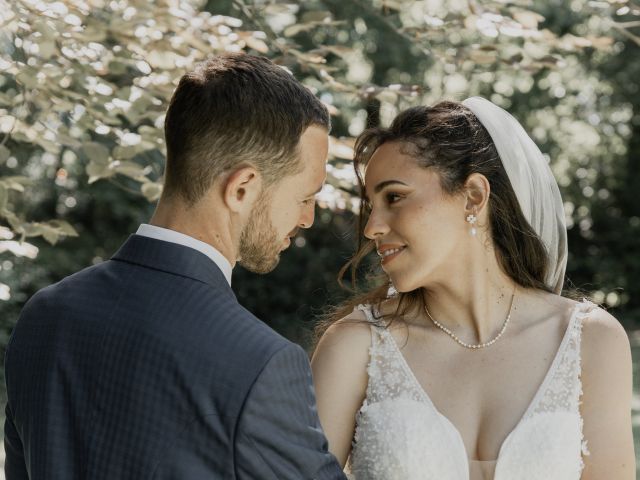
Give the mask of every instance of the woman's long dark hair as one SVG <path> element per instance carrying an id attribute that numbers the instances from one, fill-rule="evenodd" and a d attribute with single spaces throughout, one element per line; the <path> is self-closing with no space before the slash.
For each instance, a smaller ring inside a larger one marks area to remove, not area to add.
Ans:
<path id="1" fill-rule="evenodd" d="M 350 269 L 352 289 L 355 293 L 353 297 L 337 307 L 321 321 L 316 329 L 316 340 L 334 322 L 350 314 L 358 304 L 368 304 L 380 307 L 381 303 L 388 298 L 389 282 L 387 276 L 381 276 L 378 286 L 366 292 L 359 291 L 357 280 L 358 266 L 375 248 L 375 242 L 364 238 L 364 227 L 368 219 L 368 207 L 364 197 L 364 182 L 362 168 L 366 166 L 376 149 L 386 142 L 400 142 L 407 153 L 414 157 L 422 168 L 432 168 L 438 173 L 443 190 L 450 195 L 461 192 L 468 177 L 475 172 L 484 175 L 490 184 L 488 207 L 490 235 L 500 268 L 517 284 L 523 287 L 551 291 L 544 281 L 549 265 L 547 252 L 541 240 L 525 218 L 490 135 L 471 111 L 458 102 L 444 101 L 430 107 L 421 106 L 411 108 L 400 113 L 388 128 L 372 128 L 365 131 L 356 139 L 354 165 L 360 190 L 361 203 L 357 229 L 358 241 L 356 252 L 339 273 L 338 281 L 344 287 L 343 278 Z M 400 294 L 395 313 L 386 317 L 388 326 L 394 319 L 402 319 L 408 312 L 424 308 L 424 297 L 420 289 Z"/>

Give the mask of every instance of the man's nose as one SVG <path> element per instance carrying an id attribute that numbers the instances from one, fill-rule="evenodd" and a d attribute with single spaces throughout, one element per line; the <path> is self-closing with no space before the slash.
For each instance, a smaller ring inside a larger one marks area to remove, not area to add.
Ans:
<path id="1" fill-rule="evenodd" d="M 313 224 L 315 219 L 315 203 L 312 204 L 304 208 L 300 217 L 299 226 L 306 229 L 310 228 Z"/>

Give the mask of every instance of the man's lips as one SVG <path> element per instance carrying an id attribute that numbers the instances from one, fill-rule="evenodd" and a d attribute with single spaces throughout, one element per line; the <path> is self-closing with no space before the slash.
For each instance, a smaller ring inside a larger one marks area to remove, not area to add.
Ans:
<path id="1" fill-rule="evenodd" d="M 293 238 L 298 234 L 300 228 L 296 228 L 287 235 L 284 240 L 284 245 L 283 250 L 287 249 L 291 244 Z"/>

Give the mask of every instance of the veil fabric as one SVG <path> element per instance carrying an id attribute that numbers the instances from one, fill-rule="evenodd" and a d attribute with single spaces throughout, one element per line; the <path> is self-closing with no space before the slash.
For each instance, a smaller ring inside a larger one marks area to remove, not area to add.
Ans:
<path id="1" fill-rule="evenodd" d="M 482 97 L 471 97 L 462 102 L 479 120 L 491 136 L 515 193 L 524 216 L 543 242 L 549 256 L 549 269 L 544 283 L 555 292 L 560 294 L 563 286 L 568 254 L 566 222 L 563 203 L 558 185 L 548 164 L 540 150 L 515 118 L 503 109 Z"/>

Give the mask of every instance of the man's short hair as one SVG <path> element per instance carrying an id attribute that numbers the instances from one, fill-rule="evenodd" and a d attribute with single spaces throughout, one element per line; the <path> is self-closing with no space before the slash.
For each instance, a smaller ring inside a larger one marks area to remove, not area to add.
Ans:
<path id="1" fill-rule="evenodd" d="M 165 119 L 165 135 L 167 150 L 164 191 L 167 196 L 179 195 L 190 204 L 196 203 L 208 190 L 217 178 L 224 172 L 242 165 L 253 165 L 263 175 L 263 182 L 268 186 L 289 175 L 299 173 L 303 167 L 298 151 L 300 137 L 309 126 L 317 125 L 330 130 L 330 119 L 326 106 L 289 73 L 266 58 L 240 53 L 227 53 L 215 57 L 198 65 L 195 70 L 184 75 L 172 97 Z"/>

